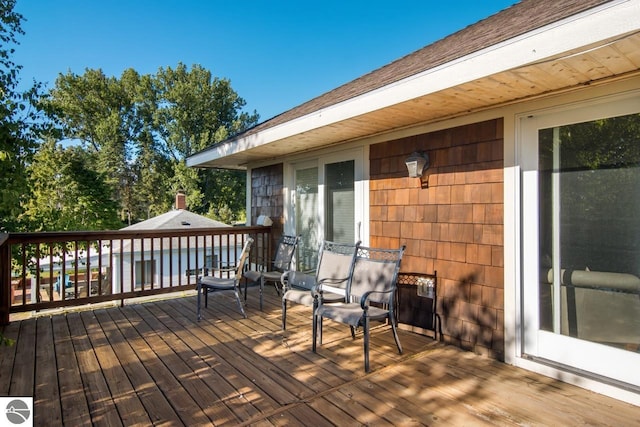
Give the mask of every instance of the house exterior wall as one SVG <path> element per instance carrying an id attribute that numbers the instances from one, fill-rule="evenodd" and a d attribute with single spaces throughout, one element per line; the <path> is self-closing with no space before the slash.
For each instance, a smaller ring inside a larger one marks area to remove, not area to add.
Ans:
<path id="1" fill-rule="evenodd" d="M 401 269 L 406 272 L 438 272 L 438 312 L 442 315 L 444 340 L 466 349 L 504 360 L 504 294 L 503 215 L 504 211 L 503 178 L 503 119 L 496 119 L 375 144 L 370 147 L 370 246 L 397 247 L 403 244 L 407 246 Z M 420 179 L 407 177 L 405 159 L 414 151 L 426 151 L 430 157 L 430 166 L 423 176 L 424 182 L 428 177 L 428 188 L 422 188 Z"/>
<path id="2" fill-rule="evenodd" d="M 197 251 L 191 250 L 184 249 L 165 252 L 161 257 L 156 253 L 152 256 L 155 263 L 155 273 L 153 279 L 156 288 L 162 283 L 164 287 L 171 285 L 176 286 L 196 283 L 197 275 L 193 274 L 189 278 L 186 273 L 188 269 L 195 270 L 203 267 L 205 256 L 210 254 L 203 249 Z M 122 265 L 122 271 L 120 267 L 120 256 L 114 253 L 113 271 L 111 277 L 113 293 L 128 292 L 135 291 L 135 280 L 136 282 L 135 263 L 133 270 L 132 268 L 130 256 L 125 256 Z M 215 253 L 221 265 L 227 265 L 226 255 L 226 251 L 222 250 L 223 254 Z M 145 251 L 144 256 L 145 262 L 150 262 L 152 258 L 151 252 Z M 140 262 L 142 259 L 140 252 L 134 254 L 134 263 Z M 145 289 L 149 289 L 151 280 L 149 277 L 145 277 Z M 120 280 L 122 272 L 122 291 L 120 286 L 121 280 Z"/>
<path id="3" fill-rule="evenodd" d="M 250 218 L 251 224 L 255 224 L 257 218 L 261 215 L 269 216 L 273 222 L 271 237 L 271 247 L 275 249 L 278 240 L 283 233 L 284 225 L 284 206 L 283 183 L 283 163 L 256 168 L 251 170 L 251 211 Z"/>

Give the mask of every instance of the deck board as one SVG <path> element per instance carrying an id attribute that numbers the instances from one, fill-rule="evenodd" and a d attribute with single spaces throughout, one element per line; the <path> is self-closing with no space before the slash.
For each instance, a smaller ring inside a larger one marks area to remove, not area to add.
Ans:
<path id="1" fill-rule="evenodd" d="M 415 426 L 486 425 L 634 425 L 640 417 L 637 407 L 452 347 L 408 331 L 399 331 L 404 351 L 399 355 L 388 326 L 374 327 L 371 338 L 371 374 L 364 373 L 361 333 L 353 340 L 345 326 L 325 321 L 323 343 L 314 354 L 311 350 L 311 313 L 308 307 L 294 305 L 288 308 L 287 331 L 281 331 L 280 301 L 272 287 L 266 287 L 264 312 L 259 310 L 257 288 L 250 288 L 245 320 L 239 312 L 232 296 L 212 293 L 200 323 L 195 320 L 195 295 L 189 295 L 116 307 L 87 309 L 12 322 L 2 330 L 5 335 L 16 340 L 15 346 L 0 348 L 0 395 L 34 397 L 36 425 L 145 425 L 185 426 L 200 425 L 268 426 L 391 425 Z"/>
<path id="2" fill-rule="evenodd" d="M 221 399 L 231 408 L 239 419 L 245 419 L 253 417 L 264 411 L 270 410 L 278 405 L 268 396 L 263 396 L 254 390 L 252 381 L 244 375 L 237 367 L 232 353 L 227 351 L 223 344 L 219 343 L 215 344 L 214 338 L 203 329 L 194 326 L 192 319 L 186 320 L 182 317 L 175 317 L 176 321 L 181 324 L 185 331 L 193 336 L 194 342 L 194 348 L 198 348 L 198 353 L 216 378 L 216 388 L 221 395 Z"/>
<path id="3" fill-rule="evenodd" d="M 212 390 L 203 382 L 183 359 L 164 341 L 160 335 L 164 330 L 159 322 L 151 322 L 142 315 L 146 309 L 135 306 L 127 306 L 121 310 L 138 335 L 136 352 L 142 350 L 145 358 L 145 363 L 152 362 L 155 381 L 161 384 L 165 394 L 170 394 L 169 400 L 175 403 L 175 407 L 179 409 L 181 419 L 185 419 L 189 413 L 199 425 L 215 421 L 216 415 L 220 415 L 220 407 L 211 405 L 212 402 L 216 402 L 216 397 Z"/>
<path id="4" fill-rule="evenodd" d="M 109 339 L 109 344 L 113 348 L 113 352 L 123 370 L 124 377 L 128 378 L 140 401 L 149 415 L 151 423 L 155 423 L 163 420 L 174 425 L 181 425 L 180 417 L 166 399 L 146 369 L 144 364 L 138 357 L 118 327 L 114 319 L 110 316 L 110 312 L 106 310 L 97 310 L 96 317 L 103 327 L 104 332 Z"/>
<path id="5" fill-rule="evenodd" d="M 69 327 L 81 377 L 84 391 L 87 396 L 88 405 L 93 424 L 96 425 L 112 426 L 123 425 L 109 389 L 103 371 L 100 366 L 95 350 L 92 346 L 89 335 L 82 318 L 81 314 L 76 312 L 68 315 Z"/>
<path id="6" fill-rule="evenodd" d="M 62 420 L 57 372 L 55 348 L 52 322 L 50 318 L 37 318 L 36 331 L 40 351 L 36 352 L 35 369 L 35 376 L 38 380 L 35 385 L 35 396 L 42 396 L 33 403 L 38 406 L 39 410 L 35 415 L 34 422 L 38 425 L 44 425 L 48 423 L 60 425 Z"/>
<path id="7" fill-rule="evenodd" d="M 62 422 L 64 424 L 78 426 L 91 426 L 91 418 L 87 398 L 85 393 L 72 339 L 67 321 L 67 316 L 54 316 L 50 318 L 52 322 L 52 330 L 56 352 L 55 358 L 57 369 L 59 394 Z M 36 413 L 36 417 L 41 416 Z M 46 395 L 42 398 L 48 398 Z"/>
<path id="8" fill-rule="evenodd" d="M 13 375 L 10 382 L 9 393 L 15 396 L 30 396 L 34 394 L 35 354 L 37 353 L 32 350 L 36 347 L 36 319 L 28 319 L 20 325 L 19 339 L 16 340 L 16 354 L 13 370 L 21 373 L 18 375 Z"/>
<path id="9" fill-rule="evenodd" d="M 81 315 L 89 338 L 102 372 L 115 406 L 124 425 L 149 425 L 151 421 L 131 382 L 115 352 L 113 347 L 114 342 L 108 341 L 96 312 L 83 312 Z M 130 362 L 126 359 L 125 364 Z"/>

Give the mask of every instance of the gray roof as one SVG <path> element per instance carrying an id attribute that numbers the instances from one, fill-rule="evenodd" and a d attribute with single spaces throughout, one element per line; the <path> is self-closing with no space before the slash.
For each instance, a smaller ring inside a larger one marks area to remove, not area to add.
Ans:
<path id="1" fill-rule="evenodd" d="M 502 42 L 611 1 L 612 0 L 523 0 L 508 8 L 399 59 L 274 117 L 228 139 L 227 141 L 249 136 L 339 103 L 383 87 Z M 224 144 L 225 140 L 212 146 Z"/>
<path id="2" fill-rule="evenodd" d="M 146 220 L 123 228 L 123 230 L 156 230 L 175 229 L 198 228 L 225 227 L 230 227 L 232 226 L 185 210 L 176 209 Z"/>
<path id="3" fill-rule="evenodd" d="M 207 228 L 230 228 L 233 226 L 181 209 L 176 209 L 149 219 L 123 228 L 122 230 L 167 230 L 184 229 Z M 189 236 L 166 238 L 162 238 L 166 249 L 171 246 L 176 249 L 189 247 L 193 248 L 198 247 L 209 246 L 220 247 L 221 241 L 219 234 L 214 236 Z M 141 250 L 143 243 L 146 251 L 150 249 L 153 241 L 157 250 L 160 244 L 160 238 L 147 238 L 143 239 L 134 239 L 134 251 L 137 252 Z M 123 250 L 128 251 L 131 246 L 131 240 L 125 240 L 123 243 Z M 235 236 L 229 236 L 228 245 L 236 245 Z M 115 252 L 120 250 L 120 243 L 116 241 L 113 243 Z"/>

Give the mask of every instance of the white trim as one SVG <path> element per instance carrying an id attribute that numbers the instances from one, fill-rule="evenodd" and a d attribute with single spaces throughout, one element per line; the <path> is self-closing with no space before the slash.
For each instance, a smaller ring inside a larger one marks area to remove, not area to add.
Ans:
<path id="1" fill-rule="evenodd" d="M 368 241 L 369 223 L 369 211 L 368 207 L 369 197 L 369 183 L 368 146 L 362 144 L 338 151 L 330 150 L 324 150 L 316 152 L 312 155 L 294 157 L 286 159 L 283 166 L 283 185 L 285 202 L 289 201 L 285 210 L 289 214 L 289 219 L 285 221 L 285 228 L 289 228 L 295 232 L 295 213 L 292 201 L 295 188 L 294 182 L 296 169 L 308 167 L 318 167 L 318 191 L 319 195 L 318 206 L 320 220 L 318 234 L 320 240 L 325 238 L 325 166 L 329 164 L 349 160 L 354 160 L 354 214 L 355 224 L 354 237 L 358 237 L 358 223 L 360 223 L 360 232 L 363 239 Z"/>
<path id="2" fill-rule="evenodd" d="M 508 149 L 508 116 L 505 116 L 505 261 L 505 362 L 640 406 L 640 395 L 614 385 L 527 358 L 523 352 L 525 340 L 528 353 L 549 358 L 555 358 L 547 351 L 543 353 L 539 349 L 541 338 L 546 342 L 558 338 L 549 334 L 524 334 L 523 325 L 529 330 L 538 328 L 529 320 L 523 320 L 525 316 L 521 309 L 528 307 L 530 303 L 524 295 L 524 281 L 527 277 L 537 283 L 537 264 L 529 268 L 525 260 L 524 242 L 537 240 L 537 230 L 532 230 L 532 222 L 537 224 L 537 210 L 525 205 L 521 207 L 520 203 L 526 203 L 525 194 L 537 194 L 537 188 L 521 188 L 528 182 L 535 186 L 537 182 L 537 153 L 530 141 L 524 140 L 532 134 L 527 129 L 562 125 L 634 112 L 640 110 L 640 79 L 635 78 L 602 87 L 585 89 L 574 93 L 522 104 L 514 107 L 518 109 L 513 118 L 515 139 L 514 146 Z M 604 347 L 600 350 L 608 361 L 619 359 L 608 376 L 615 378 L 615 372 L 621 365 L 634 366 L 629 362 L 631 354 L 620 354 L 620 350 Z M 563 336 L 563 342 L 543 346 L 559 354 L 558 361 L 564 357 L 561 353 L 568 348 L 572 350 L 578 349 L 584 343 L 574 339 L 569 346 Z M 582 369 L 597 370 L 598 360 L 592 361 L 581 362 Z M 511 153 L 515 153 L 516 165 L 511 171 L 508 165 Z M 526 214 L 532 210 L 534 218 L 527 223 Z M 636 373 L 629 382 L 634 383 L 638 382 Z M 593 344 L 589 344 L 589 351 L 582 349 L 584 354 L 591 352 Z M 575 358 L 569 358 L 575 362 L 568 364 L 579 366 Z M 536 299 L 535 292 L 527 298 Z M 526 178 L 526 174 L 533 174 L 532 178 Z"/>
<path id="3" fill-rule="evenodd" d="M 574 385 L 635 405 L 640 406 L 640 394 L 611 385 L 579 375 L 575 374 L 546 365 L 540 363 L 535 361 L 519 357 L 515 359 L 513 364 L 518 367 L 570 384 Z"/>
<path id="4" fill-rule="evenodd" d="M 196 154 L 187 159 L 188 166 L 194 166 L 215 159 L 221 158 L 298 134 L 303 133 L 410 100 L 504 71 L 554 58 L 568 53 L 572 55 L 579 49 L 588 50 L 594 45 L 640 29 L 640 0 L 621 0 L 606 4 L 535 30 L 386 86 L 279 125 L 271 127 L 252 135 L 216 146 L 204 152 Z"/>
<path id="5" fill-rule="evenodd" d="M 251 226 L 251 220 L 252 222 L 251 213 L 252 187 L 251 183 L 252 169 L 247 168 L 246 173 L 246 191 L 245 210 L 246 214 L 245 223 L 247 226 Z"/>
<path id="6" fill-rule="evenodd" d="M 520 197 L 520 168 L 517 163 L 516 134 L 515 117 L 511 114 L 505 114 L 503 128 L 504 135 L 503 148 L 504 165 L 503 182 L 504 186 L 503 203 L 503 233 L 504 299 L 504 331 L 505 363 L 514 363 L 516 354 L 520 354 L 516 349 L 517 343 L 521 342 L 521 330 L 519 326 L 520 308 L 518 302 L 521 298 L 518 285 L 520 274 L 520 251 L 518 250 L 520 243 L 519 229 L 520 205 L 517 201 Z"/>
<path id="7" fill-rule="evenodd" d="M 521 118 L 553 111 L 561 106 L 566 109 L 574 105 L 606 99 L 614 94 L 635 93 L 640 85 L 640 76 L 608 84 L 578 89 L 569 93 L 551 96 L 536 100 L 514 105 L 497 110 L 489 110 L 450 121 L 439 123 L 438 128 L 478 121 L 476 119 L 498 116 L 504 117 L 504 233 L 504 292 L 505 362 L 516 365 L 522 360 L 521 312 L 522 290 L 521 282 L 523 275 L 522 268 L 521 237 L 522 227 L 520 223 L 522 212 L 520 204 L 522 189 L 521 190 L 522 165 L 517 162 L 525 161 L 530 157 L 522 153 L 521 132 Z M 421 131 L 429 132 L 430 128 L 420 127 Z M 528 360 L 528 364 L 535 363 Z"/>

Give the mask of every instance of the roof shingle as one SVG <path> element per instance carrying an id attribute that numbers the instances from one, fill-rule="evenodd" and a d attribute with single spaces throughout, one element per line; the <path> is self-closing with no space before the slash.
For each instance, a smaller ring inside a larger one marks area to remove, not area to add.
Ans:
<path id="1" fill-rule="evenodd" d="M 524 0 L 504 10 L 386 65 L 263 122 L 221 143 L 248 136 L 350 99 L 436 67 L 497 44 L 611 1 L 612 0 Z"/>

